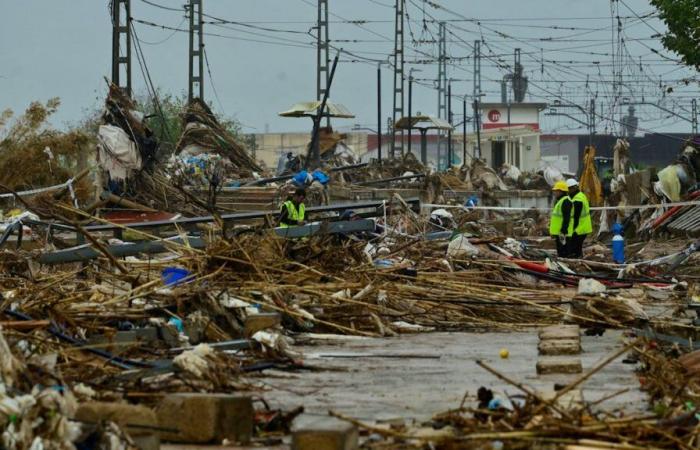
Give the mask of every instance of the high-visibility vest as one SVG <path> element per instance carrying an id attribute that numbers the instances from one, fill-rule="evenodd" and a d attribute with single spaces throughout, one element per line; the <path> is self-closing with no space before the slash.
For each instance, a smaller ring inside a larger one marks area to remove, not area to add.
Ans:
<path id="1" fill-rule="evenodd" d="M 569 231 L 568 235 L 571 236 L 574 232 L 579 235 L 584 235 L 591 234 L 593 230 L 591 217 L 590 214 L 590 209 L 589 202 L 586 196 L 583 192 L 579 191 L 571 200 L 574 204 L 579 201 L 583 205 L 577 228 L 573 229 L 574 208 L 572 204 L 571 214 L 571 218 L 569 226 Z"/>
<path id="2" fill-rule="evenodd" d="M 552 210 L 550 219 L 549 234 L 552 236 L 556 236 L 562 233 L 563 218 L 562 207 L 565 200 L 570 200 L 568 195 L 564 195 L 557 201 Z"/>
<path id="3" fill-rule="evenodd" d="M 283 204 L 287 210 L 287 214 L 289 219 L 295 221 L 303 221 L 305 217 L 305 205 L 302 203 L 300 204 L 298 209 L 290 199 Z M 284 223 L 280 223 L 280 227 L 286 228 L 290 225 Z"/>

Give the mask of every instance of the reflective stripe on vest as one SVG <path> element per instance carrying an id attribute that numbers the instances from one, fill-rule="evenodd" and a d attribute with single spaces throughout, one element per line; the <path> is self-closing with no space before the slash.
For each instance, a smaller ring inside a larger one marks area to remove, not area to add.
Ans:
<path id="1" fill-rule="evenodd" d="M 290 220 L 295 221 L 303 221 L 305 217 L 305 206 L 302 202 L 299 206 L 299 209 L 297 209 L 292 201 L 289 200 L 284 203 L 284 205 L 287 211 L 287 215 Z M 284 223 L 280 223 L 280 227 L 286 228 L 290 226 Z"/>
<path id="2" fill-rule="evenodd" d="M 581 235 L 591 234 L 593 230 L 592 225 L 589 202 L 584 193 L 580 191 L 571 199 L 573 203 L 579 202 L 583 205 L 577 228 L 573 231 L 574 209 L 572 206 L 571 218 L 568 235 L 572 235 L 574 231 L 576 234 Z"/>
<path id="3" fill-rule="evenodd" d="M 562 208 L 563 202 L 569 198 L 566 194 L 558 200 L 552 210 L 550 220 L 549 233 L 551 236 L 555 236 L 559 235 L 562 231 L 563 219 Z"/>

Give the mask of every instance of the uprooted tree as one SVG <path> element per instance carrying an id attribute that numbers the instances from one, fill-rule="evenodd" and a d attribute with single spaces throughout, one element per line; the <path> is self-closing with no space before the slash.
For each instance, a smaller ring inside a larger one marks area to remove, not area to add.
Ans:
<path id="1" fill-rule="evenodd" d="M 697 0 L 651 0 L 651 2 L 658 10 L 661 18 L 668 27 L 667 33 L 662 36 L 662 42 L 667 49 L 680 55 L 684 63 L 695 68 L 700 71 L 700 2 Z"/>

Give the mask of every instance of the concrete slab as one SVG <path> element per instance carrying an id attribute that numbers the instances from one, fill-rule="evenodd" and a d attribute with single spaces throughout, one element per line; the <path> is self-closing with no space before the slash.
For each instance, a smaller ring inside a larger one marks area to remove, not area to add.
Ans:
<path id="1" fill-rule="evenodd" d="M 548 340 L 541 340 L 538 345 L 538 350 L 540 355 L 550 356 L 563 355 L 577 355 L 581 353 L 581 345 L 579 339 L 550 339 Z"/>
<path id="2" fill-rule="evenodd" d="M 580 339 L 580 327 L 577 325 L 556 325 L 542 328 L 539 333 L 539 339 L 542 340 L 571 339 Z"/>
<path id="3" fill-rule="evenodd" d="M 582 372 L 582 366 L 580 358 L 572 357 L 543 357 L 537 362 L 536 367 L 537 373 L 541 375 L 546 374 L 577 374 Z"/>
<path id="4" fill-rule="evenodd" d="M 354 358 L 329 358 L 307 359 L 306 364 L 333 370 L 292 374 L 285 372 L 266 371 L 261 382 L 272 390 L 264 396 L 274 408 L 292 408 L 303 405 L 307 413 L 326 416 L 329 409 L 364 420 L 375 420 L 393 416 L 426 420 L 435 413 L 459 406 L 466 391 L 469 395 L 469 401 L 474 401 L 477 389 L 482 386 L 510 394 L 518 393 L 517 389 L 503 382 L 476 365 L 475 360 L 483 360 L 500 372 L 535 389 L 552 390 L 555 383 L 565 384 L 575 379 L 577 375 L 536 375 L 535 364 L 538 358 L 538 334 L 535 330 L 528 332 L 458 333 L 426 333 L 389 338 L 365 339 L 347 339 L 315 345 L 296 346 L 295 349 L 308 354 L 354 353 L 361 356 Z M 596 374 L 582 386 L 587 401 L 594 401 L 626 388 L 639 385 L 632 365 L 622 364 L 621 357 Z M 584 370 L 591 367 L 622 346 L 621 331 L 609 330 L 601 337 L 581 336 L 584 352 L 581 359 Z M 601 404 L 605 409 L 613 407 L 636 412 L 644 410 L 644 394 L 636 388 Z M 362 356 L 370 354 L 418 355 L 435 354 L 440 359 L 410 358 L 380 358 Z M 508 359 L 501 359 L 498 352 L 502 348 L 508 348 L 510 355 Z"/>
<path id="5" fill-rule="evenodd" d="M 295 420 L 294 426 L 292 432 L 292 450 L 357 450 L 358 446 L 359 434 L 357 428 L 350 423 L 335 418 L 329 417 L 306 416 L 302 415 Z"/>

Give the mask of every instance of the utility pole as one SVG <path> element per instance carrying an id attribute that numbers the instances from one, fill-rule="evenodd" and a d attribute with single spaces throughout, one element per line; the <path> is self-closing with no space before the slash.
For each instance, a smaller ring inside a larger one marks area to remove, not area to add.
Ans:
<path id="1" fill-rule="evenodd" d="M 378 63 L 377 68 L 377 140 L 378 149 L 377 151 L 378 159 L 381 163 L 382 157 L 382 123 L 381 100 L 381 63 Z"/>
<path id="2" fill-rule="evenodd" d="M 412 122 L 413 116 L 412 112 L 413 82 L 413 78 L 412 74 L 413 70 L 412 68 L 409 72 L 408 97 L 408 142 L 408 148 L 407 153 L 411 153 L 412 149 Z"/>
<path id="3" fill-rule="evenodd" d="M 329 19 L 328 0 L 317 0 L 317 53 L 317 101 L 321 101 L 328 87 L 330 61 L 329 52 Z M 330 117 L 326 117 L 326 125 L 330 127 Z"/>
<path id="4" fill-rule="evenodd" d="M 476 157 L 481 159 L 482 155 L 481 151 L 480 130 L 480 125 L 481 127 L 480 121 L 479 102 L 479 98 L 475 98 L 473 104 L 473 109 L 476 135 L 477 143 L 477 153 Z"/>
<path id="5" fill-rule="evenodd" d="M 203 0 L 189 0 L 188 6 L 189 24 L 189 65 L 188 102 L 190 102 L 196 97 L 204 101 L 204 53 L 203 30 L 203 14 L 202 7 Z"/>
<path id="6" fill-rule="evenodd" d="M 448 170 L 452 166 L 453 154 L 452 131 L 452 127 L 448 131 L 447 154 L 447 162 L 446 169 Z M 451 80 L 448 84 L 447 95 L 447 119 L 451 126 L 453 121 L 452 108 L 452 97 Z"/>
<path id="7" fill-rule="evenodd" d="M 588 113 L 589 118 L 588 123 L 589 121 L 589 145 L 593 146 L 593 136 L 596 132 L 596 124 L 595 99 L 591 98 L 589 106 L 589 115 Z"/>
<path id="8" fill-rule="evenodd" d="M 126 92 L 130 97 L 131 93 L 131 31 L 129 26 L 131 6 L 131 0 L 112 0 L 111 6 L 112 22 L 112 83 Z M 122 78 L 122 66 L 124 69 L 124 78 Z"/>
<path id="9" fill-rule="evenodd" d="M 447 83 L 446 66 L 446 22 L 439 22 L 439 30 L 438 71 L 438 118 L 448 120 L 445 101 L 446 99 L 446 87 Z M 443 131 L 438 131 L 438 144 L 437 167 L 439 172 L 442 150 Z"/>
<path id="10" fill-rule="evenodd" d="M 395 37 L 394 60 L 393 117 L 393 124 L 394 124 L 404 115 L 404 65 L 405 61 L 404 52 L 404 14 L 405 0 L 396 0 L 395 7 Z M 400 132 L 400 140 L 398 145 L 396 141 L 396 127 L 392 125 L 392 134 L 391 157 L 395 158 L 398 150 L 403 157 L 403 131 Z"/>
<path id="11" fill-rule="evenodd" d="M 480 48 L 481 40 L 475 40 L 474 42 L 473 71 L 474 75 L 473 92 L 473 96 L 476 100 L 476 98 L 480 98 L 481 92 L 481 52 Z"/>
<path id="12" fill-rule="evenodd" d="M 697 135 L 698 131 L 698 125 L 697 108 L 697 104 L 696 99 L 692 99 L 691 103 L 692 109 L 692 133 L 693 135 Z"/>
<path id="13" fill-rule="evenodd" d="M 463 153 L 462 160 L 462 166 L 466 166 L 467 152 L 467 135 L 466 137 L 467 131 L 467 95 L 465 94 L 463 98 L 463 116 L 462 131 L 463 135 L 462 142 L 463 147 L 462 152 Z"/>

